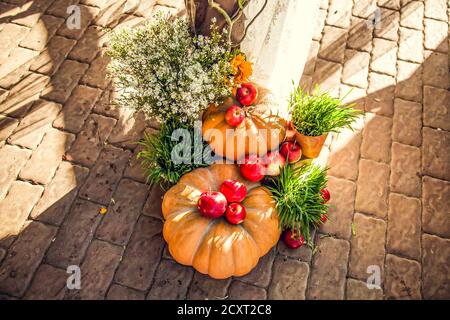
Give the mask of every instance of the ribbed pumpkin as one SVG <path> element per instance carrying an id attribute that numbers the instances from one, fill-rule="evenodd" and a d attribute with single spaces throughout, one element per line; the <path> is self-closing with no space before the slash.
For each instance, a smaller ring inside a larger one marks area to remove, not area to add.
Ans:
<path id="1" fill-rule="evenodd" d="M 228 124 L 225 119 L 225 115 L 228 108 L 234 104 L 241 105 L 232 97 L 226 98 L 223 103 L 217 106 L 212 104 L 204 113 L 203 116 L 202 131 L 204 140 L 208 142 L 214 152 L 218 155 L 234 161 L 243 159 L 245 155 L 254 154 L 264 154 L 279 147 L 279 145 L 285 137 L 287 124 L 285 120 L 277 114 L 277 110 L 272 110 L 270 104 L 260 102 L 265 98 L 264 90 L 260 89 L 260 93 L 255 105 L 247 107 L 243 107 L 246 116 L 241 125 L 237 127 L 233 127 Z"/>
<path id="2" fill-rule="evenodd" d="M 165 221 L 163 231 L 163 235 L 168 244 L 169 252 L 176 261 L 184 265 L 192 266 L 198 271 L 217 279 L 222 279 L 234 276 L 242 276 L 248 273 L 257 265 L 259 258 L 266 254 L 278 241 L 280 234 L 279 223 L 274 201 L 269 190 L 257 183 L 248 182 L 241 177 L 237 166 L 233 164 L 214 164 L 206 168 L 199 168 L 183 176 L 177 184 L 167 191 L 163 199 L 162 210 Z M 218 191 L 221 184 L 226 179 L 236 179 L 246 184 L 248 194 L 242 203 L 245 207 L 247 214 L 243 223 L 238 225 L 229 224 L 224 217 L 213 219 L 202 217 L 197 208 L 197 203 L 201 193 L 209 190 Z"/>

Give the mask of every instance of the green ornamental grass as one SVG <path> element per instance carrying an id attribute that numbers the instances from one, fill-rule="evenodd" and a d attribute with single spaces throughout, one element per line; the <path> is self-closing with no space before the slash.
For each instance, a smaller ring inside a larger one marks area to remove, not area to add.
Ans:
<path id="1" fill-rule="evenodd" d="M 351 125 L 362 112 L 353 108 L 354 104 L 345 105 L 340 99 L 332 97 L 329 93 L 321 92 L 317 87 L 312 95 L 307 94 L 302 88 L 295 88 L 290 97 L 289 106 L 292 116 L 292 123 L 297 131 L 306 136 L 320 136 L 329 132 L 339 132 L 341 128 L 351 128 Z"/>
<path id="2" fill-rule="evenodd" d="M 279 176 L 270 178 L 267 186 L 277 204 L 277 209 L 280 221 L 280 226 L 284 229 L 290 229 L 303 236 L 309 245 L 313 244 L 310 234 L 310 228 L 320 224 L 322 216 L 328 212 L 328 205 L 323 203 L 321 190 L 327 187 L 327 169 L 315 164 L 311 164 L 296 168 L 288 165 L 283 167 Z"/>
<path id="3" fill-rule="evenodd" d="M 160 131 L 154 134 L 145 134 L 143 139 L 138 143 L 143 146 L 143 150 L 138 153 L 137 158 L 141 160 L 142 167 L 146 175 L 148 183 L 159 185 L 164 191 L 178 182 L 183 175 L 199 167 L 207 167 L 210 159 L 204 160 L 203 156 L 205 148 L 210 148 L 204 141 L 201 150 L 194 148 L 194 127 L 190 125 L 171 119 L 162 125 Z M 186 147 L 189 151 L 190 159 L 190 163 L 174 163 L 172 152 L 176 146 L 183 149 L 183 144 L 187 144 Z M 182 139 L 178 141 L 172 139 L 172 132 L 177 129 L 187 129 L 190 134 L 190 141 L 186 141 Z M 194 159 L 202 159 L 199 164 Z M 206 150 L 205 154 L 209 154 Z"/>

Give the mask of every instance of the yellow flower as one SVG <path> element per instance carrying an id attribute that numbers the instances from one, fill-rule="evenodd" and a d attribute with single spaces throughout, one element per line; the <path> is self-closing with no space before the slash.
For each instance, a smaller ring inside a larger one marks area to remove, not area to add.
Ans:
<path id="1" fill-rule="evenodd" d="M 99 210 L 99 212 L 102 216 L 103 215 L 107 213 L 107 208 L 103 207 L 102 206 Z"/>
<path id="2" fill-rule="evenodd" d="M 250 76 L 251 76 L 253 71 L 252 67 L 252 63 L 246 60 L 245 56 L 242 54 L 237 54 L 231 61 L 231 65 L 232 71 L 234 75 L 234 79 L 235 85 L 238 84 L 242 83 L 247 81 Z"/>

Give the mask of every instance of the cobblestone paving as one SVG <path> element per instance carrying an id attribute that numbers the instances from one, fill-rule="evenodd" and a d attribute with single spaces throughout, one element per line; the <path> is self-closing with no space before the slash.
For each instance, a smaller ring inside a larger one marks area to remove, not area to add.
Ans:
<path id="1" fill-rule="evenodd" d="M 317 249 L 313 252 L 308 247 L 292 252 L 281 243 L 262 259 L 254 271 L 243 277 L 219 281 L 211 279 L 173 261 L 167 251 L 161 233 L 160 190 L 147 187 L 134 156 L 139 149 L 134 142 L 153 126 L 140 116 L 112 108 L 109 103 L 116 93 L 105 76 L 108 59 L 103 52 L 108 40 L 102 27 L 118 28 L 140 23 L 158 11 L 182 12 L 182 1 L 156 0 L 135 1 L 105 0 L 7 0 L 0 3 L 0 299 L 18 299 L 231 299 L 427 299 L 450 298 L 450 152 L 448 7 L 446 0 L 323 0 L 309 58 L 301 83 L 309 87 L 314 83 L 357 104 L 366 114 L 355 130 L 331 136 L 321 156 L 329 162 L 333 217 L 316 236 Z M 67 290 L 66 285 L 68 265 L 80 265 L 82 274 L 81 290 Z M 374 265 L 381 269 L 382 288 L 369 290 L 366 285 L 367 268 Z M 67 6 L 77 4 L 81 11 L 81 28 L 72 30 L 67 27 Z M 102 206 L 109 208 L 105 215 L 99 215 Z"/>

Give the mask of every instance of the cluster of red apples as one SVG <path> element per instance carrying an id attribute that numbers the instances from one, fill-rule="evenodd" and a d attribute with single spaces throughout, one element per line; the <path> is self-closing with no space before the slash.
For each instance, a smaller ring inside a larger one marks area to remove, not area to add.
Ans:
<path id="1" fill-rule="evenodd" d="M 255 182 L 261 181 L 266 175 L 273 176 L 279 175 L 281 168 L 287 164 L 285 163 L 293 164 L 299 161 L 302 155 L 302 151 L 299 145 L 296 142 L 288 141 L 281 144 L 279 151 L 276 150 L 268 152 L 265 156 L 251 155 L 245 157 L 243 162 L 240 166 L 240 171 L 243 177 L 250 181 Z"/>
<path id="2" fill-rule="evenodd" d="M 237 180 L 226 179 L 222 184 L 220 188 L 220 192 L 216 191 L 208 191 L 201 194 L 197 204 L 199 210 L 202 215 L 208 218 L 221 218 L 224 214 L 227 221 L 232 224 L 239 224 L 243 222 L 246 216 L 246 209 L 241 203 L 245 198 L 247 194 L 247 190 L 246 185 Z"/>
<path id="3" fill-rule="evenodd" d="M 255 103 L 258 96 L 258 91 L 256 87 L 251 83 L 242 83 L 236 92 L 236 98 L 239 103 L 244 106 L 249 106 Z M 225 117 L 225 121 L 231 126 L 236 127 L 240 125 L 244 121 L 245 117 L 245 112 L 241 106 L 235 105 L 231 105 L 227 110 Z"/>
<path id="4" fill-rule="evenodd" d="M 245 208 L 239 203 L 246 197 L 246 189 L 245 185 L 236 180 L 226 180 L 222 185 L 219 192 L 212 191 L 203 193 L 198 203 L 198 207 L 202 215 L 212 218 L 218 218 L 225 214 L 226 219 L 233 224 L 237 224 L 242 223 L 245 218 L 246 213 Z M 280 145 L 280 150 L 270 151 L 264 156 L 252 155 L 246 156 L 243 162 L 240 166 L 241 175 L 246 179 L 253 182 L 261 181 L 266 175 L 271 176 L 279 176 L 281 169 L 287 164 L 293 164 L 301 160 L 302 152 L 300 145 L 294 141 L 286 141 Z M 258 96 L 258 89 L 251 83 L 244 83 L 236 90 L 236 99 L 243 106 L 249 106 L 255 103 Z M 237 105 L 232 105 L 227 110 L 225 117 L 226 122 L 233 127 L 237 127 L 241 125 L 245 118 L 245 112 L 243 108 Z M 292 230 L 284 230 L 282 238 L 287 246 L 294 249 L 302 246 L 305 242 L 303 236 Z M 330 198 L 330 193 L 326 188 L 321 191 L 324 203 L 328 202 Z M 328 218 L 327 214 L 324 214 L 321 219 L 322 223 L 326 222 Z"/>

